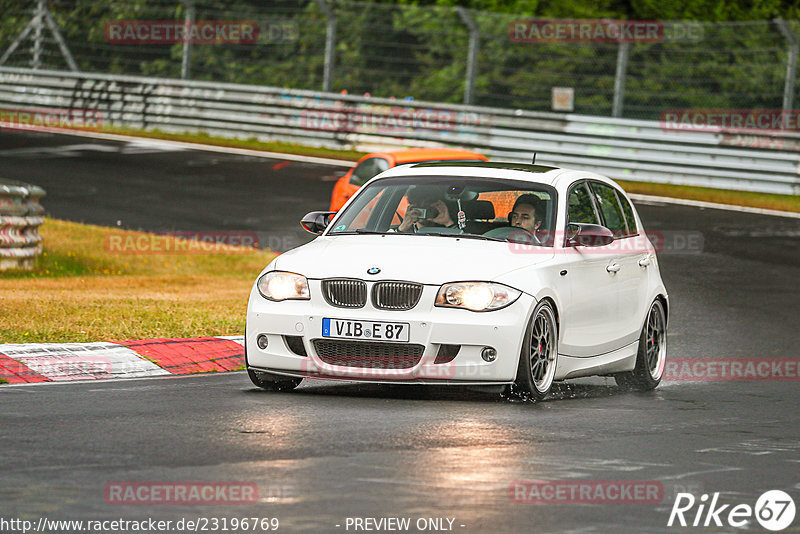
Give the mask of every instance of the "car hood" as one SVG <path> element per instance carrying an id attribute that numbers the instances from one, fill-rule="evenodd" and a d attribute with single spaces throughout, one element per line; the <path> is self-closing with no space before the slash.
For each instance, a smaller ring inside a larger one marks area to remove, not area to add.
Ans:
<path id="1" fill-rule="evenodd" d="M 553 258 L 552 248 L 523 246 L 500 242 L 429 235 L 407 235 L 387 234 L 382 236 L 364 235 L 320 237 L 307 244 L 282 254 L 273 265 L 274 269 L 294 272 L 312 278 L 342 277 L 381 280 L 405 280 L 436 285 L 452 281 L 479 280 L 495 280 L 502 274 Z M 381 272 L 371 275 L 366 272 L 372 268 L 378 268 Z"/>

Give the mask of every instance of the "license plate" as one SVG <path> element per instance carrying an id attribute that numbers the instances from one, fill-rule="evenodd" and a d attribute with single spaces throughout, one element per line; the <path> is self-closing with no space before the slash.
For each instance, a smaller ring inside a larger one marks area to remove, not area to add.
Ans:
<path id="1" fill-rule="evenodd" d="M 328 337 L 382 341 L 405 342 L 409 342 L 409 323 L 403 323 L 381 322 L 367 321 L 345 320 L 329 318 L 323 318 L 322 327 L 322 337 Z"/>

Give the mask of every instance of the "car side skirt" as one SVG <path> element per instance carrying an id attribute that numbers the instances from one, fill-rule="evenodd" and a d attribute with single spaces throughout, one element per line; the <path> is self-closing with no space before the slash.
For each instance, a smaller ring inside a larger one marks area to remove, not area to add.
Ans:
<path id="1" fill-rule="evenodd" d="M 600 355 L 588 357 L 572 357 L 559 354 L 555 378 L 559 380 L 596 375 L 603 375 L 634 370 L 638 349 L 638 340 L 619 349 Z"/>

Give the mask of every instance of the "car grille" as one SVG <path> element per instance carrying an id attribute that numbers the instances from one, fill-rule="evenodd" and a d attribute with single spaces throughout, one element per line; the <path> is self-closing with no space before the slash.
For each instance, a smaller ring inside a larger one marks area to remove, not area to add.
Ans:
<path id="1" fill-rule="evenodd" d="M 330 279 L 322 281 L 322 292 L 327 302 L 333 306 L 344 308 L 361 308 L 366 304 L 367 294 L 366 283 L 360 280 L 344 279 Z"/>
<path id="2" fill-rule="evenodd" d="M 418 302 L 421 296 L 423 287 L 421 284 L 406 282 L 379 282 L 374 285 L 372 291 L 372 300 L 373 304 L 376 308 L 390 310 L 408 310 L 413 308 Z"/>
<path id="3" fill-rule="evenodd" d="M 424 345 L 414 344 L 335 340 L 315 339 L 313 344 L 319 358 L 327 364 L 348 367 L 379 369 L 404 369 L 411 368 L 419 362 L 424 350 Z"/>

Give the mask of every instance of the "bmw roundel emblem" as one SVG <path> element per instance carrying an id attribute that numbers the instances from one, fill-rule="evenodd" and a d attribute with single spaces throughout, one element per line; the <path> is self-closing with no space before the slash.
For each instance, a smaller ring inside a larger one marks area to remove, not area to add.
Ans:
<path id="1" fill-rule="evenodd" d="M 381 269 L 377 267 L 372 267 L 367 270 L 368 275 L 369 274 L 374 275 L 380 273 Z"/>

